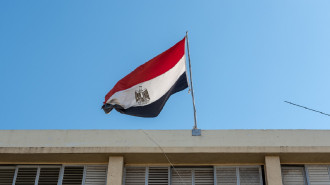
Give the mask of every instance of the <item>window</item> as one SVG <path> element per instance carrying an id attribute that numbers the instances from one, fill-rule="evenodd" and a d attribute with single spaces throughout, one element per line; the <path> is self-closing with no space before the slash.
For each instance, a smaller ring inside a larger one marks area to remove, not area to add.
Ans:
<path id="1" fill-rule="evenodd" d="M 84 173 L 84 166 L 65 166 L 64 171 L 62 183 L 62 185 L 78 185 L 82 184 L 83 177 Z"/>
<path id="2" fill-rule="evenodd" d="M 283 185 L 330 185 L 330 177 L 329 173 L 330 169 L 328 165 L 306 165 L 304 166 L 282 166 L 282 177 Z"/>
<path id="3" fill-rule="evenodd" d="M 0 185 L 12 185 L 13 180 L 15 173 L 15 171 L 16 167 L 14 166 L 0 166 Z"/>
<path id="4" fill-rule="evenodd" d="M 59 177 L 61 167 L 41 167 L 38 181 L 38 185 L 57 185 Z"/>
<path id="5" fill-rule="evenodd" d="M 308 185 L 330 185 L 330 179 L 329 170 L 329 166 L 323 165 L 306 165 L 306 171 L 308 179 Z"/>
<path id="6" fill-rule="evenodd" d="M 86 171 L 85 184 L 83 185 L 104 185 L 106 184 L 107 170 L 107 166 L 97 165 L 88 165 L 85 167 Z"/>
<path id="7" fill-rule="evenodd" d="M 282 175 L 282 179 L 283 185 L 306 185 L 306 180 L 305 176 L 304 167 L 302 167 L 296 166 L 298 167 L 292 166 L 283 166 L 281 167 Z"/>
<path id="8" fill-rule="evenodd" d="M 106 183 L 107 169 L 107 165 L 85 165 L 77 166 L 45 165 L 19 165 L 15 166 L 0 166 L 0 185 L 105 185 Z"/>
<path id="9" fill-rule="evenodd" d="M 38 169 L 37 167 L 20 167 L 19 169 L 18 167 L 17 177 L 16 175 L 15 185 L 34 185 L 35 183 L 36 178 Z"/>
<path id="10" fill-rule="evenodd" d="M 179 167 L 174 168 L 166 167 L 126 167 L 124 174 L 124 184 L 127 185 L 262 185 L 262 175 L 260 166 L 252 166 L 230 167 L 222 167 L 186 167 L 185 168 Z"/>
<path id="11" fill-rule="evenodd" d="M 261 168 L 260 166 L 241 166 L 239 167 L 216 167 L 216 171 L 215 169 L 216 175 L 216 184 L 219 185 L 261 185 L 263 184 Z"/>
<path id="12" fill-rule="evenodd" d="M 238 175 L 240 178 L 240 185 L 262 185 L 261 169 L 258 167 L 239 167 L 238 170 Z"/>
<path id="13" fill-rule="evenodd" d="M 125 175 L 124 184 L 129 185 L 145 185 L 146 173 L 146 168 L 144 167 L 127 167 L 125 170 Z"/>
<path id="14" fill-rule="evenodd" d="M 217 185 L 236 185 L 238 181 L 237 175 L 237 171 L 236 167 L 219 167 L 217 168 L 216 169 L 216 179 Z"/>
<path id="15" fill-rule="evenodd" d="M 151 185 L 165 185 L 169 184 L 169 168 L 167 167 L 149 167 L 148 172 L 148 184 Z"/>
<path id="16" fill-rule="evenodd" d="M 127 185 L 147 185 L 145 184 L 152 185 L 168 185 L 169 183 L 169 172 L 170 168 L 168 167 L 126 167 L 125 169 L 125 173 L 124 184 Z"/>
<path id="17" fill-rule="evenodd" d="M 213 168 L 172 168 L 172 185 L 179 185 L 183 184 L 192 185 L 213 185 L 214 183 L 214 173 Z"/>

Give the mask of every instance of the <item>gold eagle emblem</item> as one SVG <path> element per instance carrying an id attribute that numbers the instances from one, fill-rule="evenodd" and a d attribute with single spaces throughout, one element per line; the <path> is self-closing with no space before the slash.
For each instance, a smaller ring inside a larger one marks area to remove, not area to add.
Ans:
<path id="1" fill-rule="evenodd" d="M 139 86 L 139 90 L 136 90 L 135 92 L 135 96 L 136 102 L 140 105 L 144 105 L 148 103 L 150 99 L 150 97 L 147 89 L 146 88 L 142 89 L 142 86 Z"/>

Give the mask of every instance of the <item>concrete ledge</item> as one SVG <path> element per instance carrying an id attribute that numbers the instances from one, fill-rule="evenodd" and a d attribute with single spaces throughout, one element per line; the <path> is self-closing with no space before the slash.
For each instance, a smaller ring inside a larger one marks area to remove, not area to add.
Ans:
<path id="1" fill-rule="evenodd" d="M 0 164 L 107 164 L 108 162 L 109 156 L 123 156 L 125 165 L 154 165 L 162 166 L 170 165 L 163 153 L 150 153 L 110 154 L 94 154 L 89 154 L 0 154 Z M 175 154 L 167 154 L 172 164 L 185 166 L 190 165 L 260 165 L 264 164 L 265 156 L 270 155 L 276 155 L 278 154 L 273 154 L 257 153 L 253 154 L 249 153 L 242 153 L 240 154 L 234 153 L 218 154 L 220 153 L 204 154 L 188 154 L 179 153 Z M 330 164 L 330 159 L 329 154 L 306 154 L 282 154 L 278 155 L 281 158 L 281 164 Z"/>
<path id="2" fill-rule="evenodd" d="M 293 153 L 297 154 L 302 153 L 310 153 L 314 154 L 321 153 L 330 153 L 330 147 L 291 147 L 287 146 L 273 147 L 225 147 L 162 147 L 162 151 L 158 146 L 156 147 L 0 147 L 0 154 L 43 154 L 78 153 L 87 153 L 113 154 L 136 153 L 174 153 L 198 153 L 202 154 L 215 153 L 252 153 L 274 153 L 278 154 L 285 153 Z"/>
<path id="3" fill-rule="evenodd" d="M 202 130 L 202 136 L 191 136 L 191 130 L 0 130 L 0 147 L 96 147 L 156 147 L 157 145 L 154 141 L 163 147 L 315 147 L 319 146 L 324 147 L 330 147 L 330 130 Z"/>
<path id="4" fill-rule="evenodd" d="M 274 155 L 279 156 L 282 164 L 330 164 L 330 130 L 203 130 L 202 136 L 191 136 L 191 130 L 0 130 L 0 164 L 60 164 L 67 163 L 80 164 L 84 163 L 89 164 L 107 164 L 110 156 L 123 156 L 126 164 L 130 165 L 139 164 L 143 165 L 156 164 L 168 165 L 169 163 L 165 157 L 163 151 L 167 154 L 173 164 L 178 165 L 189 165 L 244 164 L 264 164 L 265 155 Z"/>

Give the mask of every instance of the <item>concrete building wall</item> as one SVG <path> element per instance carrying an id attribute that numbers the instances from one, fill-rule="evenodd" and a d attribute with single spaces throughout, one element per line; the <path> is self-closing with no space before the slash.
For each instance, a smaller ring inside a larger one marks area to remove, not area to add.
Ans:
<path id="1" fill-rule="evenodd" d="M 330 147 L 330 130 L 202 130 L 202 136 L 191 136 L 191 130 L 0 130 L 0 147 L 95 147 L 121 147 L 158 147 L 152 140 L 156 141 L 161 147 L 182 147 L 186 148 L 191 147 L 288 147 Z"/>
<path id="2" fill-rule="evenodd" d="M 178 165 L 191 165 L 196 164 L 200 165 L 221 164 L 263 164 L 265 156 L 271 155 L 280 156 L 282 164 L 330 163 L 330 130 L 202 130 L 202 136 L 191 136 L 191 130 L 0 130 L 0 163 L 89 163 L 104 164 L 108 163 L 109 156 L 124 156 L 126 164 L 169 164 L 164 154 L 165 152 L 172 163 Z"/>
<path id="3" fill-rule="evenodd" d="M 108 164 L 108 178 L 107 185 L 122 185 L 123 166 L 170 166 L 170 164 L 177 166 L 202 166 L 231 165 L 235 166 L 248 165 L 264 165 L 266 181 L 266 185 L 282 185 L 281 165 L 286 164 L 323 164 L 330 164 L 330 130 L 202 130 L 202 136 L 191 136 L 191 130 L 0 130 L 0 165 L 9 164 Z"/>

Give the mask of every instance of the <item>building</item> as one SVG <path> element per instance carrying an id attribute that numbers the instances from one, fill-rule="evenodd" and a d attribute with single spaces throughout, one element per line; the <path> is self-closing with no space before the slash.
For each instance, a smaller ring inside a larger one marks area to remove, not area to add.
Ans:
<path id="1" fill-rule="evenodd" d="M 201 136 L 191 136 L 191 130 L 0 130 L 0 185 L 137 185 L 177 185 L 181 184 L 186 185 L 301 185 L 330 185 L 329 167 L 330 161 L 330 130 L 203 130 Z"/>

